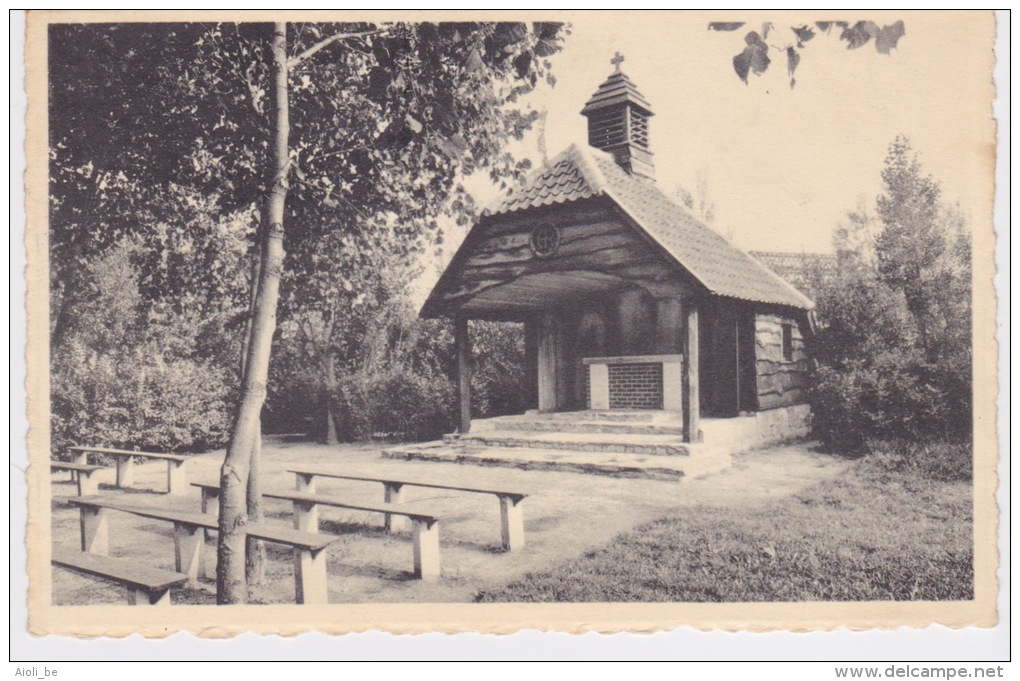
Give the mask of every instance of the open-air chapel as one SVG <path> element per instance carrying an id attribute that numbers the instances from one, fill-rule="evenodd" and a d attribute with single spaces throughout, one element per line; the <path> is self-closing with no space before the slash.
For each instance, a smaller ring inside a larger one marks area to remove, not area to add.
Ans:
<path id="1" fill-rule="evenodd" d="M 736 452 L 807 434 L 806 374 L 813 322 L 811 301 L 772 271 L 689 214 L 656 186 L 649 123 L 653 107 L 617 67 L 580 111 L 588 120 L 588 145 L 572 145 L 530 176 L 526 184 L 486 211 L 468 235 L 422 308 L 423 317 L 454 319 L 460 413 L 458 430 L 439 442 L 397 446 L 362 457 L 349 453 L 339 461 L 333 448 L 310 449 L 261 470 L 263 500 L 289 506 L 293 528 L 267 518 L 246 524 L 247 537 L 292 549 L 294 602 L 321 604 L 350 597 L 353 588 L 372 594 L 387 582 L 400 600 L 407 570 L 382 581 L 377 577 L 403 562 L 417 581 L 440 582 L 440 522 L 445 529 L 444 559 L 461 581 L 464 571 L 506 579 L 508 563 L 520 572 L 584 547 L 649 516 L 673 508 L 676 481 L 726 469 Z M 68 497 L 64 523 L 78 512 L 78 546 L 63 538 L 51 559 L 57 568 L 127 586 L 129 604 L 170 604 L 170 589 L 197 588 L 216 577 L 217 556 L 206 545 L 206 535 L 220 531 L 220 455 L 192 457 L 88 445 L 69 448 L 70 461 L 52 460 L 50 470 L 71 472 L 79 494 Z M 470 327 L 471 319 L 523 323 L 527 413 L 472 420 Z M 166 542 L 140 542 L 140 526 L 131 529 L 133 557 L 110 556 L 110 513 L 173 526 L 174 570 L 138 565 L 139 553 L 170 548 Z M 114 472 L 87 459 L 116 459 L 115 488 L 133 487 L 136 459 L 145 459 L 144 473 L 161 493 L 141 503 L 120 495 L 100 494 L 98 476 Z M 332 524 L 333 532 L 320 532 L 320 510 L 383 519 L 383 538 L 369 535 L 360 524 Z M 669 481 L 622 489 L 590 475 L 531 474 L 536 469 Z M 569 510 L 588 494 L 612 499 L 601 510 L 596 533 L 590 533 L 594 515 Z M 538 548 L 512 562 L 499 558 L 502 553 L 525 554 L 524 499 L 536 513 L 527 540 Z M 328 550 L 341 536 L 360 538 L 349 548 Z M 202 469 L 205 481 L 188 481 L 185 464 Z M 498 473 L 449 463 L 503 466 Z M 92 587 L 65 580 L 62 593 Z M 385 538 L 410 532 L 411 546 Z"/>
<path id="2" fill-rule="evenodd" d="M 778 275 L 695 218 L 656 185 L 653 146 L 648 126 L 654 109 L 615 61 L 616 70 L 599 86 L 580 112 L 588 121 L 588 145 L 570 145 L 529 177 L 525 184 L 485 211 L 464 241 L 421 309 L 422 317 L 454 319 L 459 373 L 461 443 L 484 431 L 514 429 L 562 431 L 570 421 L 652 421 L 681 435 L 684 443 L 759 445 L 806 433 L 809 412 L 805 404 L 806 358 L 812 332 L 813 302 Z M 516 420 L 507 416 L 472 425 L 468 326 L 470 318 L 524 323 L 527 391 L 533 411 Z"/>

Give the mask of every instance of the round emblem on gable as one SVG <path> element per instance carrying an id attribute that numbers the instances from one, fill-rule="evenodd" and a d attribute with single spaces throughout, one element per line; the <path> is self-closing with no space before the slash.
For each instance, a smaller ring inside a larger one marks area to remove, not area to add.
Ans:
<path id="1" fill-rule="evenodd" d="M 560 242 L 560 235 L 558 229 L 554 226 L 550 224 L 543 224 L 534 228 L 531 233 L 530 240 L 530 245 L 533 252 L 537 257 L 544 258 L 550 257 L 556 253 Z"/>

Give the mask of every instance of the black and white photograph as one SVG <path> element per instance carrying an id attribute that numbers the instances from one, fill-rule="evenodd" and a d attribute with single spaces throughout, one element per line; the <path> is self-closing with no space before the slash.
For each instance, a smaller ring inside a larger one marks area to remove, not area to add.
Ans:
<path id="1" fill-rule="evenodd" d="M 994 231 L 993 12 L 664 12 L 402 13 L 50 12 L 28 15 L 28 163 L 29 627 L 33 634 L 165 636 L 177 631 L 235 634 L 359 631 L 663 630 L 683 625 L 738 631 L 926 626 L 995 626 L 997 615 Z"/>

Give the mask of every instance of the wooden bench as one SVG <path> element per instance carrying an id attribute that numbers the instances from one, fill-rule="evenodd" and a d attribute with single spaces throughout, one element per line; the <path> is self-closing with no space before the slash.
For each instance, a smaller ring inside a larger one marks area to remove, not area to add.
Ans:
<path id="1" fill-rule="evenodd" d="M 197 582 L 202 566 L 202 550 L 205 544 L 202 529 L 216 529 L 218 520 L 207 515 L 156 509 L 98 497 L 79 497 L 68 501 L 80 508 L 81 543 L 82 551 L 104 555 L 109 554 L 109 530 L 107 512 L 112 510 L 129 513 L 142 517 L 174 523 L 175 569 L 186 575 L 191 584 Z M 327 604 L 326 548 L 338 538 L 264 524 L 249 523 L 246 527 L 248 536 L 270 542 L 292 546 L 295 557 L 295 584 L 296 602 L 300 604 L 310 603 Z"/>
<path id="2" fill-rule="evenodd" d="M 415 577 L 425 580 L 439 579 L 440 573 L 439 518 L 429 514 L 411 510 L 395 509 L 391 506 L 349 502 L 330 496 L 297 492 L 263 492 L 262 497 L 293 502 L 294 529 L 315 533 L 319 532 L 319 507 L 324 506 L 383 514 L 388 517 L 394 515 L 410 520 L 413 526 L 413 563 Z M 191 483 L 201 490 L 203 513 L 218 514 L 220 490 L 218 483 Z"/>
<path id="3" fill-rule="evenodd" d="M 94 553 L 60 550 L 55 550 L 52 559 L 54 565 L 75 571 L 103 578 L 127 586 L 127 602 L 132 605 L 170 605 L 170 589 L 181 586 L 188 582 L 188 575 L 167 570 L 138 565 L 132 561 Z"/>
<path id="4" fill-rule="evenodd" d="M 187 475 L 185 465 L 188 460 L 185 456 L 162 453 L 125 450 L 97 447 L 75 446 L 69 448 L 74 462 L 81 464 L 87 464 L 87 454 L 91 452 L 116 457 L 116 485 L 121 488 L 129 487 L 133 481 L 133 469 L 134 459 L 142 457 L 167 461 L 167 494 L 172 495 L 181 495 L 187 492 Z"/>
<path id="5" fill-rule="evenodd" d="M 386 477 L 370 477 L 353 475 L 325 469 L 314 469 L 299 468 L 288 470 L 296 475 L 296 490 L 314 495 L 316 488 L 316 478 L 320 477 L 381 483 L 384 487 L 384 503 L 392 505 L 400 504 L 403 487 L 410 486 L 494 495 L 499 499 L 502 547 L 507 551 L 515 551 L 524 547 L 524 532 L 522 502 L 528 495 L 524 492 L 437 483 L 425 480 L 415 480 Z M 394 532 L 402 526 L 400 516 L 392 517 L 388 516 L 386 522 L 387 529 Z"/>
<path id="6" fill-rule="evenodd" d="M 98 494 L 98 480 L 94 477 L 96 472 L 104 469 L 104 467 L 56 460 L 51 460 L 51 470 L 62 470 L 71 471 L 72 479 L 77 481 L 78 496 L 86 496 Z"/>

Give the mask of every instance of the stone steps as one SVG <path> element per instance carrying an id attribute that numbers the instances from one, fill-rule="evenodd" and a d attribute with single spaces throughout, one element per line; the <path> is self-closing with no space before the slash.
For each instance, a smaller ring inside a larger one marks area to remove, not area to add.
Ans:
<path id="1" fill-rule="evenodd" d="M 472 425 L 472 435 L 500 431 L 552 432 L 557 433 L 613 433 L 643 435 L 669 435 L 682 436 L 683 430 L 679 414 L 668 412 L 620 411 L 589 411 L 543 414 L 532 411 L 520 416 L 509 416 L 475 420 Z"/>
<path id="2" fill-rule="evenodd" d="M 510 467 L 528 470 L 551 470 L 624 477 L 670 480 L 699 477 L 724 470 L 731 465 L 730 455 L 698 446 L 692 447 L 691 456 L 665 456 L 612 452 L 587 452 L 574 450 L 476 445 L 456 442 L 437 442 L 384 449 L 382 456 L 389 459 L 422 460 L 479 465 Z"/>
<path id="3" fill-rule="evenodd" d="M 591 453 L 612 453 L 654 456 L 690 456 L 692 445 L 683 442 L 679 434 L 637 433 L 632 431 L 602 432 L 562 432 L 511 430 L 497 430 L 477 432 L 473 431 L 466 435 L 448 435 L 443 440 L 448 444 L 461 444 L 465 446 L 472 446 L 560 450 Z"/>

